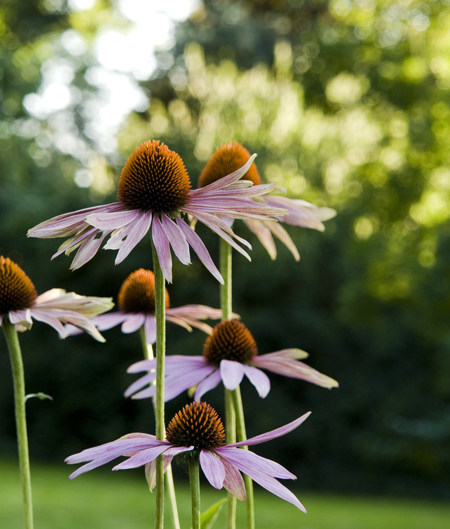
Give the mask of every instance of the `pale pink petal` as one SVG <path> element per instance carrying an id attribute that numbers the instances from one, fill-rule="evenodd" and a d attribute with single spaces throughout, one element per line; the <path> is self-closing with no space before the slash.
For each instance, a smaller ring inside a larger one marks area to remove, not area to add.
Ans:
<path id="1" fill-rule="evenodd" d="M 230 186 L 242 178 L 248 170 L 253 162 L 257 155 L 253 154 L 249 159 L 246 164 L 232 173 L 217 180 L 206 186 L 191 191 L 191 195 L 195 196 L 198 195 L 210 194 L 210 192 L 226 188 Z M 253 183 L 246 184 L 250 181 L 244 181 L 246 186 L 251 186 Z"/>
<path id="2" fill-rule="evenodd" d="M 263 221 L 256 219 L 245 219 L 244 221 L 247 226 L 258 238 L 262 244 L 269 254 L 272 260 L 275 260 L 277 255 L 277 250 L 270 231 Z"/>
<path id="3" fill-rule="evenodd" d="M 141 450 L 121 463 L 112 468 L 114 470 L 136 468 L 144 465 L 152 461 L 167 449 L 170 445 L 167 441 L 159 446 L 155 446 L 147 449 Z"/>
<path id="4" fill-rule="evenodd" d="M 240 442 L 227 445 L 227 446 L 231 447 L 248 446 L 263 443 L 279 437 L 284 435 L 294 430 L 306 420 L 312 412 L 307 412 L 299 418 L 284 426 L 271 431 L 249 439 L 245 441 Z"/>
<path id="5" fill-rule="evenodd" d="M 98 232 L 90 234 L 81 245 L 74 258 L 70 266 L 70 270 L 74 270 L 78 269 L 85 264 L 94 257 L 109 232 L 103 233 L 99 238 L 95 238 Z"/>
<path id="6" fill-rule="evenodd" d="M 27 328 L 31 328 L 32 324 L 32 320 L 30 308 L 25 310 L 13 311 L 8 312 L 9 317 L 9 321 L 13 324 L 21 324 Z"/>
<path id="7" fill-rule="evenodd" d="M 215 265 L 206 247 L 203 242 L 200 238 L 181 218 L 177 217 L 176 222 L 183 232 L 189 244 L 202 262 L 205 266 L 216 279 L 222 284 L 224 283 L 223 279 L 219 271 Z"/>
<path id="8" fill-rule="evenodd" d="M 217 489 L 222 489 L 225 476 L 225 469 L 223 464 L 219 458 L 211 453 L 205 450 L 201 450 L 200 455 L 200 464 L 203 471 L 210 484 Z"/>
<path id="9" fill-rule="evenodd" d="M 34 309 L 31 312 L 32 317 L 37 320 L 47 324 L 53 327 L 59 334 L 61 338 L 66 338 L 67 334 L 66 331 L 61 323 L 58 318 L 52 316 L 47 312 L 42 310 Z"/>
<path id="10" fill-rule="evenodd" d="M 124 205 L 122 211 L 93 213 L 86 217 L 86 221 L 93 226 L 103 231 L 111 231 L 124 226 L 134 221 L 136 217 L 140 214 L 140 210 L 126 210 Z"/>
<path id="11" fill-rule="evenodd" d="M 170 244 L 159 219 L 156 215 L 153 221 L 152 238 L 158 257 L 159 263 L 163 274 L 166 280 L 170 283 L 172 282 L 172 259 L 170 251 Z"/>
<path id="12" fill-rule="evenodd" d="M 152 220 L 152 212 L 146 212 L 144 213 L 140 213 L 128 228 L 126 238 L 120 248 L 115 260 L 115 264 L 118 264 L 124 260 L 149 231 Z"/>
<path id="13" fill-rule="evenodd" d="M 248 450 L 242 450 L 235 447 L 224 446 L 215 449 L 216 452 L 225 457 L 239 468 L 244 473 L 249 474 L 249 469 L 253 468 L 258 471 L 265 473 L 275 478 L 288 479 L 295 479 L 297 477 L 277 462 L 271 460 L 258 455 Z"/>
<path id="14" fill-rule="evenodd" d="M 243 365 L 243 369 L 245 374 L 257 390 L 260 397 L 265 398 L 270 390 L 270 381 L 266 374 L 260 370 L 253 367 L 247 365 Z"/>
<path id="15" fill-rule="evenodd" d="M 244 375 L 243 365 L 239 362 L 226 360 L 222 360 L 220 363 L 220 371 L 221 377 L 225 387 L 229 390 L 233 390 L 237 388 L 241 382 Z"/>
<path id="16" fill-rule="evenodd" d="M 194 401 L 200 401 L 202 396 L 207 392 L 215 388 L 221 381 L 221 375 L 220 370 L 214 370 L 211 374 L 198 384 L 195 393 L 194 397 Z"/>
<path id="17" fill-rule="evenodd" d="M 272 221 L 265 221 L 265 224 L 270 230 L 290 251 L 294 257 L 296 261 L 300 261 L 300 256 L 298 251 L 294 243 L 289 235 L 285 229 L 278 222 Z"/>
<path id="18" fill-rule="evenodd" d="M 154 344 L 156 341 L 156 320 L 154 316 L 150 315 L 146 315 L 145 322 L 145 327 L 146 343 L 149 344 Z"/>
<path id="19" fill-rule="evenodd" d="M 228 491 L 241 501 L 244 501 L 246 498 L 246 491 L 244 481 L 241 474 L 233 464 L 220 454 L 218 454 L 223 465 L 225 470 L 225 476 L 223 484 L 227 491 Z"/>
<path id="20" fill-rule="evenodd" d="M 126 334 L 136 332 L 139 328 L 143 326 L 145 321 L 145 315 L 141 313 L 137 313 L 139 314 L 130 315 L 130 317 L 123 323 L 121 328 L 122 332 Z"/>
<path id="21" fill-rule="evenodd" d="M 167 215 L 161 214 L 164 231 L 175 254 L 177 256 L 181 263 L 186 265 L 190 264 L 190 260 L 189 245 L 183 232 L 176 223 L 171 220 Z"/>

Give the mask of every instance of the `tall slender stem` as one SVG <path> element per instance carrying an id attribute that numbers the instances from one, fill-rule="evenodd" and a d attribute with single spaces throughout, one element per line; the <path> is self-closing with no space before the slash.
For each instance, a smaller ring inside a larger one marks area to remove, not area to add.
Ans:
<path id="1" fill-rule="evenodd" d="M 223 277 L 225 283 L 221 285 L 220 294 L 220 301 L 222 312 L 222 321 L 230 319 L 232 312 L 232 247 L 224 240 L 220 238 L 220 271 Z M 232 395 L 230 391 L 225 388 L 225 415 L 226 437 L 227 444 L 236 442 L 236 421 Z M 236 525 L 236 497 L 228 492 L 227 513 L 227 529 L 235 529 Z"/>
<path id="2" fill-rule="evenodd" d="M 220 271 L 223 277 L 224 283 L 220 288 L 220 297 L 222 313 L 222 321 L 231 318 L 232 310 L 232 247 L 224 240 L 220 238 Z"/>
<path id="3" fill-rule="evenodd" d="M 174 529 L 180 529 L 180 525 L 176 497 L 172 468 L 170 464 L 169 464 L 166 470 L 165 477 L 165 485 L 170 505 L 171 521 Z M 145 326 L 142 326 L 139 330 L 139 332 L 143 349 L 144 358 L 149 360 L 153 358 L 153 348 L 151 343 L 148 343 L 146 339 Z M 155 404 L 152 400 L 154 410 L 156 416 Z"/>
<path id="4" fill-rule="evenodd" d="M 25 386 L 23 365 L 21 351 L 16 329 L 14 325 L 10 323 L 7 315 L 3 315 L 2 324 L 9 352 L 13 376 L 16 427 L 18 447 L 20 473 L 21 477 L 25 523 L 25 529 L 33 529 L 33 514 L 32 497 L 30 468 L 27 433 L 25 401 Z"/>
<path id="5" fill-rule="evenodd" d="M 192 529 L 200 529 L 201 514 L 200 495 L 200 477 L 199 466 L 200 468 L 198 457 L 194 455 L 189 461 L 190 489 L 191 495 L 192 517 Z"/>
<path id="6" fill-rule="evenodd" d="M 164 394 L 165 370 L 166 321 L 165 318 L 165 281 L 154 244 L 152 243 L 153 264 L 155 281 L 155 306 L 156 328 L 156 394 L 155 401 L 156 435 L 156 440 L 164 440 L 165 434 L 165 417 Z M 162 455 L 156 459 L 156 510 L 155 529 L 163 529 L 164 525 L 164 463 Z"/>
<path id="7" fill-rule="evenodd" d="M 236 421 L 237 437 L 239 442 L 247 440 L 247 438 L 242 400 L 240 389 L 239 385 L 236 389 L 231 392 L 233 400 L 236 417 Z M 247 525 L 248 529 L 255 529 L 254 506 L 253 482 L 250 477 L 244 474 L 244 480 L 246 488 L 247 518 Z M 242 447 L 248 450 L 248 446 Z"/>

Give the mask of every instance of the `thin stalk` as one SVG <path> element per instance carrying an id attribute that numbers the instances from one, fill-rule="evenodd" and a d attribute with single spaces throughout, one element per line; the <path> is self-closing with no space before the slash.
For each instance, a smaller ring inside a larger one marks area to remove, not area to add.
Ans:
<path id="1" fill-rule="evenodd" d="M 165 347 L 166 343 L 165 312 L 165 280 L 159 262 L 158 256 L 154 244 L 152 243 L 153 264 L 155 283 L 155 306 L 156 328 L 156 394 L 154 403 L 155 407 L 156 437 L 157 440 L 164 440 L 165 434 L 165 417 L 164 394 L 165 370 Z M 156 508 L 155 529 L 163 529 L 164 525 L 164 464 L 163 457 L 161 454 L 156 460 Z"/>
<path id="2" fill-rule="evenodd" d="M 171 464 L 169 464 L 166 470 L 165 477 L 165 482 L 166 492 L 168 496 L 170 513 L 171 513 L 172 523 L 174 529 L 180 529 L 180 525 L 176 497 L 173 475 Z M 154 358 L 152 344 L 147 342 L 144 325 L 139 330 L 144 356 L 144 358 L 149 360 Z M 156 416 L 155 404 L 152 398 L 153 408 Z"/>
<path id="3" fill-rule="evenodd" d="M 222 320 L 230 319 L 232 312 L 232 247 L 224 240 L 220 238 L 220 271 L 224 279 L 224 283 L 220 288 L 220 297 L 222 313 Z"/>
<path id="4" fill-rule="evenodd" d="M 232 247 L 224 240 L 220 238 L 220 271 L 224 279 L 224 283 L 220 289 L 220 301 L 222 312 L 222 321 L 230 319 L 232 312 Z M 225 389 L 225 422 L 226 440 L 227 444 L 236 442 L 236 424 L 235 413 L 232 394 L 229 390 Z M 227 511 L 227 529 L 236 529 L 236 497 L 228 492 Z"/>
<path id="5" fill-rule="evenodd" d="M 232 394 L 233 402 L 236 415 L 236 425 L 238 442 L 246 441 L 247 439 L 243 407 L 240 389 L 239 386 L 231 392 Z M 255 529 L 254 504 L 253 482 L 250 477 L 244 474 L 244 479 L 246 490 L 247 518 L 247 525 L 248 529 Z M 242 448 L 248 450 L 247 446 Z"/>
<path id="6" fill-rule="evenodd" d="M 13 377 L 16 427 L 18 447 L 19 463 L 22 487 L 24 516 L 26 529 L 33 529 L 33 514 L 32 497 L 30 468 L 27 433 L 25 401 L 25 386 L 23 365 L 21 351 L 17 333 L 14 325 L 10 323 L 7 315 L 3 315 L 2 324 L 6 340 L 11 362 Z"/>
<path id="7" fill-rule="evenodd" d="M 201 516 L 200 493 L 200 477 L 199 466 L 200 468 L 198 457 L 195 456 L 190 458 L 189 463 L 190 487 L 191 496 L 192 516 L 192 529 L 200 529 L 201 525 Z"/>

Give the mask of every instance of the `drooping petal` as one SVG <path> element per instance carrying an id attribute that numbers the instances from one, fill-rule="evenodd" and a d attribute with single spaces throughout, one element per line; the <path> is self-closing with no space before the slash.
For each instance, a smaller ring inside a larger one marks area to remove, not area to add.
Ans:
<path id="1" fill-rule="evenodd" d="M 115 264 L 121 263 L 144 237 L 149 231 L 152 221 L 152 212 L 147 212 L 143 213 L 141 212 L 129 226 L 127 231 L 127 235 L 125 240 L 119 249 L 118 253 L 115 260 Z"/>
<path id="2" fill-rule="evenodd" d="M 227 491 L 231 493 L 241 501 L 244 501 L 246 498 L 246 491 L 244 481 L 241 474 L 237 468 L 225 457 L 224 458 L 222 454 L 218 454 L 225 470 L 225 476 L 223 484 Z"/>
<path id="3" fill-rule="evenodd" d="M 281 427 L 266 433 L 257 436 L 244 441 L 227 445 L 227 446 L 231 447 L 248 446 L 258 444 L 269 441 L 284 435 L 294 430 L 306 420 L 312 412 L 307 412 L 299 418 Z"/>
<path id="4" fill-rule="evenodd" d="M 101 315 L 91 319 L 91 322 L 101 331 L 110 329 L 122 323 L 127 320 L 130 316 L 130 314 L 124 313 L 119 311 L 119 312 L 110 313 Z"/>
<path id="5" fill-rule="evenodd" d="M 280 464 L 276 462 L 258 455 L 248 450 L 242 450 L 234 447 L 224 446 L 214 450 L 222 456 L 224 456 L 243 472 L 249 475 L 249 469 L 253 468 L 255 470 L 269 475 L 276 478 L 287 479 L 296 479 L 296 476 L 290 472 Z"/>
<path id="6" fill-rule="evenodd" d="M 70 310 L 91 318 L 111 309 L 114 305 L 111 298 L 101 297 L 85 296 L 79 295 L 73 292 L 66 293 L 65 290 L 56 288 L 39 295 L 33 304 L 33 308 Z"/>
<path id="7" fill-rule="evenodd" d="M 211 373 L 211 374 L 198 384 L 195 392 L 194 399 L 196 401 L 200 401 L 202 396 L 207 392 L 213 389 L 218 386 L 221 380 L 221 375 L 220 370 L 217 369 Z"/>
<path id="8" fill-rule="evenodd" d="M 31 312 L 32 317 L 37 320 L 47 324 L 53 327 L 58 333 L 61 338 L 67 338 L 67 333 L 64 327 L 61 323 L 58 318 L 53 316 L 47 312 L 43 310 L 33 309 Z"/>
<path id="9" fill-rule="evenodd" d="M 86 221 L 91 225 L 103 231 L 106 230 L 112 231 L 122 227 L 134 221 L 136 217 L 140 212 L 138 209 L 130 210 L 122 209 L 124 210 L 113 212 L 95 212 L 90 214 L 86 217 Z"/>
<path id="10" fill-rule="evenodd" d="M 296 261 L 300 261 L 300 256 L 298 251 L 294 243 L 289 235 L 286 230 L 282 227 L 280 223 L 273 221 L 264 221 L 266 225 L 270 230 L 290 251 L 294 257 Z"/>
<path id="11" fill-rule="evenodd" d="M 104 239 L 110 232 L 103 233 L 99 238 L 96 238 L 98 234 L 98 230 L 96 230 L 92 233 L 84 240 L 76 254 L 70 266 L 70 270 L 75 270 L 79 268 L 85 264 L 95 256 L 100 247 Z"/>
<path id="12" fill-rule="evenodd" d="M 15 325 L 20 324 L 26 329 L 30 329 L 32 325 L 32 318 L 30 308 L 25 310 L 11 311 L 8 313 L 10 322 Z"/>
<path id="13" fill-rule="evenodd" d="M 149 344 L 154 344 L 156 341 L 156 320 L 154 316 L 150 315 L 146 315 L 145 322 L 145 329 L 146 343 Z"/>
<path id="14" fill-rule="evenodd" d="M 222 360 L 220 364 L 220 371 L 221 377 L 225 387 L 229 390 L 233 390 L 237 388 L 241 382 L 244 375 L 244 370 L 242 364 L 238 362 L 226 360 Z"/>
<path id="15" fill-rule="evenodd" d="M 176 223 L 171 220 L 167 215 L 161 214 L 164 231 L 175 254 L 179 258 L 180 262 L 186 265 L 190 264 L 190 258 L 189 245 L 183 232 Z"/>
<path id="16" fill-rule="evenodd" d="M 258 238 L 262 244 L 269 254 L 272 260 L 276 260 L 277 252 L 276 247 L 273 238 L 269 229 L 264 223 L 264 222 L 258 219 L 245 219 L 244 222 L 247 226 Z"/>
<path id="17" fill-rule="evenodd" d="M 292 492 L 274 478 L 271 477 L 263 473 L 250 469 L 248 474 L 252 479 L 254 481 L 267 490 L 275 495 L 288 502 L 294 505 L 303 512 L 306 513 L 307 512 L 305 508 L 302 504 Z"/>
<path id="18" fill-rule="evenodd" d="M 158 257 L 161 269 L 166 280 L 170 283 L 172 282 L 172 260 L 169 241 L 160 222 L 159 218 L 155 215 L 153 222 L 152 233 L 152 238 Z"/>
<path id="19" fill-rule="evenodd" d="M 300 379 L 330 389 L 334 387 L 338 387 L 338 382 L 314 369 L 304 363 L 291 358 L 281 357 L 264 358 L 270 355 L 261 355 L 258 359 L 254 358 L 252 362 L 259 367 L 287 377 Z"/>
<path id="20" fill-rule="evenodd" d="M 130 385 L 124 393 L 124 397 L 129 397 L 138 391 L 142 388 L 152 383 L 156 378 L 156 372 L 157 371 L 153 370 L 140 378 Z"/>
<path id="21" fill-rule="evenodd" d="M 254 385 L 257 390 L 260 397 L 265 398 L 270 390 L 270 381 L 266 374 L 260 370 L 253 367 L 247 365 L 243 365 L 243 369 L 246 376 L 249 378 L 250 382 Z"/>
<path id="22" fill-rule="evenodd" d="M 136 468 L 144 465 L 152 461 L 171 446 L 167 441 L 160 441 L 162 444 L 147 449 L 141 450 L 134 455 L 130 457 L 126 460 L 113 467 L 113 470 Z"/>
<path id="23" fill-rule="evenodd" d="M 177 217 L 176 222 L 183 232 L 185 236 L 187 241 L 199 258 L 204 265 L 217 280 L 222 284 L 225 283 L 219 271 L 215 265 L 206 247 L 203 242 L 200 238 L 181 218 Z"/>
<path id="24" fill-rule="evenodd" d="M 130 317 L 122 324 L 121 328 L 122 332 L 126 334 L 136 332 L 139 328 L 143 326 L 145 321 L 145 315 L 141 313 L 136 314 L 128 316 Z"/>
<path id="25" fill-rule="evenodd" d="M 279 357 L 289 358 L 296 359 L 306 359 L 309 355 L 308 353 L 300 349 L 296 348 L 289 348 L 262 355 L 265 359 Z M 257 358 L 260 358 L 259 354 Z"/>
<path id="26" fill-rule="evenodd" d="M 201 450 L 200 455 L 200 464 L 203 471 L 206 477 L 212 486 L 217 489 L 222 489 L 225 476 L 225 469 L 223 464 L 217 456 L 210 452 L 206 450 Z"/>

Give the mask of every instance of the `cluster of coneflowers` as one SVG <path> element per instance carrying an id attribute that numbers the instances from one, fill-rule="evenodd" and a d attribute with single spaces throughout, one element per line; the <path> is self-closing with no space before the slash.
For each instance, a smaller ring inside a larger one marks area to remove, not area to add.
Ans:
<path id="1" fill-rule="evenodd" d="M 8 259 L 0 257 L 0 316 L 13 366 L 18 442 L 24 495 L 26 529 L 33 527 L 25 413 L 25 395 L 21 357 L 16 330 L 30 329 L 32 318 L 53 325 L 62 337 L 86 331 L 101 342 L 101 332 L 120 324 L 123 333 L 141 332 L 144 359 L 128 368 L 130 373 L 145 373 L 126 390 L 125 395 L 137 399 L 150 398 L 155 412 L 155 434 L 131 433 L 111 442 L 85 450 L 66 459 L 69 464 L 86 463 L 72 474 L 72 478 L 120 457 L 126 458 L 113 469 L 122 469 L 143 466 L 150 490 L 155 489 L 156 514 L 155 529 L 164 527 L 165 482 L 175 528 L 179 527 L 171 464 L 173 458 L 184 459 L 189 465 L 192 505 L 192 529 L 201 529 L 199 468 L 213 487 L 228 490 L 227 529 L 235 528 L 235 498 L 248 501 L 248 529 L 254 529 L 253 481 L 306 512 L 299 500 L 277 479 L 295 479 L 294 475 L 277 463 L 249 451 L 247 447 L 280 437 L 298 427 L 310 414 L 305 414 L 286 425 L 247 440 L 240 386 L 245 374 L 263 399 L 270 392 L 270 381 L 264 371 L 302 380 L 327 388 L 337 387 L 337 382 L 302 362 L 308 355 L 303 350 L 291 348 L 260 355 L 253 335 L 232 311 L 232 248 L 249 258 L 244 246 L 251 248 L 248 242 L 235 234 L 232 228 L 234 219 L 242 219 L 258 237 L 272 258 L 277 257 L 273 235 L 282 241 L 298 261 L 298 251 L 281 223 L 324 230 L 323 222 L 336 213 L 328 208 L 318 208 L 304 201 L 269 195 L 276 188 L 271 184 L 262 184 L 252 155 L 239 143 L 228 143 L 219 148 L 204 168 L 197 189 L 191 189 L 190 179 L 180 156 L 158 141 L 149 141 L 140 145 L 130 156 L 121 173 L 117 202 L 64 214 L 44 222 L 29 231 L 31 237 L 67 237 L 54 256 L 77 251 L 70 268 L 77 269 L 94 257 L 99 248 L 118 250 L 116 263 L 123 261 L 136 245 L 150 232 L 154 272 L 142 268 L 128 275 L 118 293 L 118 311 L 105 314 L 112 306 L 111 298 L 86 298 L 54 289 L 38 297 L 31 282 L 19 266 Z M 221 309 L 194 304 L 171 309 L 165 283 L 172 282 L 172 253 L 184 264 L 190 264 L 190 248 L 194 251 L 206 267 L 220 283 Z M 202 353 L 196 356 L 166 355 L 166 320 L 191 330 L 194 326 L 207 334 Z M 197 221 L 204 224 L 220 236 L 220 266 L 216 265 L 195 229 Z M 222 383 L 224 388 L 225 427 L 215 410 L 201 398 Z M 164 403 L 187 391 L 193 398 L 166 424 Z M 206 323 L 205 319 L 222 319 L 213 329 Z"/>

